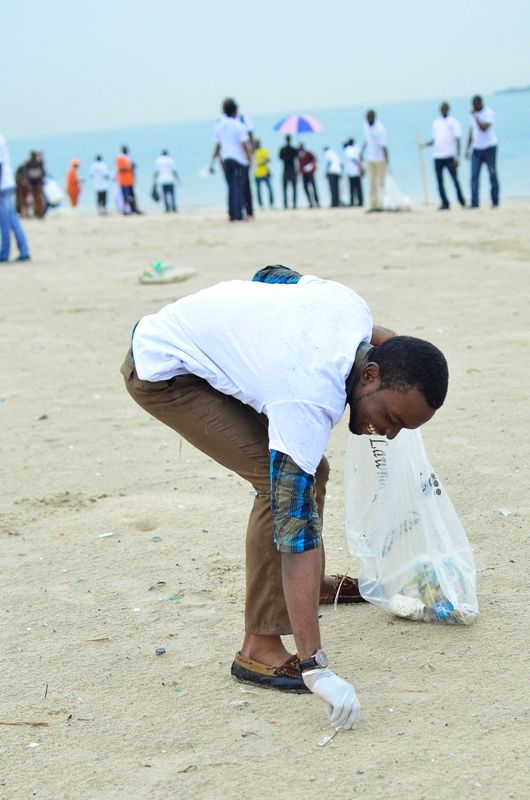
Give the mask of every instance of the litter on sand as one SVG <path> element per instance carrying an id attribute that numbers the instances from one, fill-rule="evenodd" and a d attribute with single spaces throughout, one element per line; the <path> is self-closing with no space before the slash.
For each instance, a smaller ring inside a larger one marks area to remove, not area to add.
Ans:
<path id="1" fill-rule="evenodd" d="M 320 747 L 324 747 L 331 742 L 340 731 L 341 730 L 340 728 L 335 730 L 332 734 L 326 735 L 319 740 L 318 745 Z"/>
<path id="2" fill-rule="evenodd" d="M 21 721 L 0 721 L 0 725 L 11 726 L 21 726 L 42 727 L 48 727 L 50 723 L 45 722 Z"/>
<path id="3" fill-rule="evenodd" d="M 160 284 L 178 282 L 186 280 L 196 274 L 196 269 L 189 267 L 176 267 L 169 264 L 165 264 L 161 260 L 154 263 L 139 276 L 140 283 L 145 284 Z"/>

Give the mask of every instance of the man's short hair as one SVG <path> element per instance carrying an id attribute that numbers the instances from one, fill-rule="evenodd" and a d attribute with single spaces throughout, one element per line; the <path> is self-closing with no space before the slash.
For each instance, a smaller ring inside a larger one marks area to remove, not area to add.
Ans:
<path id="1" fill-rule="evenodd" d="M 382 383 L 381 388 L 389 388 L 404 392 L 414 387 L 421 391 L 430 407 L 438 410 L 442 405 L 446 397 L 448 385 L 448 368 L 446 360 L 442 352 L 431 343 L 415 337 L 405 336 L 396 336 L 387 340 L 382 344 L 373 348 L 367 357 L 372 361 L 378 364 Z"/>
<path id="2" fill-rule="evenodd" d="M 222 108 L 223 113 L 227 116 L 234 116 L 237 112 L 237 104 L 233 98 L 226 98 L 223 103 Z"/>

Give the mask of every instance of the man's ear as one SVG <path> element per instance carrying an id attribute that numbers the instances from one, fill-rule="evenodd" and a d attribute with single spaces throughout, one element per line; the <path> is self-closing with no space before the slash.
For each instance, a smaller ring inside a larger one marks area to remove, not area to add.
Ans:
<path id="1" fill-rule="evenodd" d="M 379 365 L 375 362 L 371 362 L 369 361 L 363 366 L 360 377 L 361 383 L 366 384 L 372 383 L 380 380 L 380 370 Z"/>

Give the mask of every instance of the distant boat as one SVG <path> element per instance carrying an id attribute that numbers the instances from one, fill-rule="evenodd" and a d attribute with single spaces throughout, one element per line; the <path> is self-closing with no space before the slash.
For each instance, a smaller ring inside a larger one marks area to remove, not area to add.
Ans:
<path id="1" fill-rule="evenodd" d="M 530 84 L 525 86 L 517 87 L 508 87 L 508 88 L 496 91 L 495 92 L 496 95 L 502 94 L 521 93 L 530 92 Z"/>

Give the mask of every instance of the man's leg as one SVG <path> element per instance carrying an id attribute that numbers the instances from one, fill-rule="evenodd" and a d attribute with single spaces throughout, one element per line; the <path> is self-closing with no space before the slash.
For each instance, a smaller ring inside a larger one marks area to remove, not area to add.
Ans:
<path id="1" fill-rule="evenodd" d="M 165 212 L 169 214 L 170 208 L 169 189 L 169 185 L 167 184 L 162 184 L 162 190 Z"/>
<path id="2" fill-rule="evenodd" d="M 9 260 L 10 250 L 10 230 L 7 195 L 9 190 L 0 191 L 0 233 L 1 237 L 0 244 L 0 262 L 6 262 Z"/>
<path id="3" fill-rule="evenodd" d="M 16 211 L 15 198 L 15 188 L 5 190 L 0 193 L 0 220 L 1 236 L 2 242 L 0 252 L 0 261 L 7 261 L 9 257 L 10 247 L 10 233 L 13 231 L 19 252 L 20 258 L 25 260 L 29 259 L 29 250 L 26 236 L 19 218 Z"/>
<path id="4" fill-rule="evenodd" d="M 243 167 L 244 172 L 243 187 L 244 201 L 244 205 L 248 219 L 254 217 L 252 194 L 249 175 L 250 170 L 249 166 L 245 166 L 247 167 Z"/>
<path id="5" fill-rule="evenodd" d="M 296 209 L 297 207 L 297 178 L 296 173 L 295 173 L 291 175 L 292 190 L 293 200 L 293 208 Z"/>
<path id="6" fill-rule="evenodd" d="M 243 205 L 243 182 L 244 178 L 243 171 L 243 165 L 232 159 L 228 159 L 224 162 L 225 168 L 225 174 L 228 185 L 228 196 L 229 216 L 231 221 L 241 221 L 243 217 L 242 211 Z"/>
<path id="7" fill-rule="evenodd" d="M 315 205 L 318 207 L 320 206 L 317 188 L 314 173 L 310 175 L 310 181 L 313 193 L 314 201 Z"/>
<path id="8" fill-rule="evenodd" d="M 378 175 L 377 186 L 378 208 L 382 209 L 383 207 L 384 189 L 387 171 L 387 166 L 386 161 L 377 162 L 377 177 Z"/>
<path id="9" fill-rule="evenodd" d="M 234 162 L 230 159 L 226 159 L 223 163 L 223 169 L 225 178 L 227 185 L 227 197 L 228 213 L 230 221 L 233 221 L 233 204 L 232 195 L 233 191 L 232 184 L 232 170 Z"/>
<path id="10" fill-rule="evenodd" d="M 453 181 L 456 190 L 457 198 L 461 206 L 465 207 L 465 199 L 458 178 L 457 169 L 454 165 L 454 161 L 452 159 L 448 167 L 449 173 Z"/>
<path id="11" fill-rule="evenodd" d="M 257 198 L 258 204 L 260 208 L 263 208 L 263 204 L 261 192 L 261 182 L 265 179 L 263 178 L 257 178 L 255 179 L 256 183 L 256 188 Z"/>
<path id="12" fill-rule="evenodd" d="M 9 207 L 8 205 L 9 221 L 10 227 L 14 234 L 19 253 L 20 258 L 26 260 L 30 259 L 29 249 L 26 236 L 16 210 L 15 201 L 15 190 L 10 188 L 9 193 Z"/>
<path id="13" fill-rule="evenodd" d="M 368 163 L 369 193 L 370 210 L 374 210 L 378 208 L 378 194 L 377 171 L 378 162 L 370 161 Z"/>
<path id="14" fill-rule="evenodd" d="M 287 190 L 288 180 L 288 176 L 284 170 L 284 172 L 282 181 L 283 185 L 283 192 L 284 208 L 287 209 L 288 207 Z"/>
<path id="15" fill-rule="evenodd" d="M 269 200 L 271 209 L 274 205 L 274 196 L 271 179 L 271 175 L 269 173 L 265 178 L 264 180 L 267 186 L 269 194 Z"/>
<path id="16" fill-rule="evenodd" d="M 129 352 L 121 369 L 127 389 L 135 401 L 150 414 L 181 434 L 190 443 L 222 465 L 238 474 L 254 486 L 256 494 L 247 529 L 246 551 L 247 555 L 246 573 L 247 577 L 244 656 L 277 666 L 289 657 L 279 637 L 291 632 L 283 591 L 281 572 L 281 556 L 274 546 L 270 491 L 268 433 L 267 419 L 239 401 L 215 390 L 205 381 L 192 375 L 179 377 L 171 381 L 149 382 L 138 380 Z M 319 513 L 322 518 L 329 468 L 324 458 L 316 472 L 316 500 Z M 324 568 L 324 558 L 322 553 L 322 571 Z"/>
<path id="17" fill-rule="evenodd" d="M 302 183 L 303 187 L 308 203 L 309 207 L 313 207 L 313 202 L 309 189 L 309 185 L 308 176 L 304 174 L 302 176 Z"/>
<path id="18" fill-rule="evenodd" d="M 473 148 L 471 160 L 471 207 L 475 208 L 479 208 L 479 179 L 480 169 L 482 165 L 482 151 Z"/>
<path id="19" fill-rule="evenodd" d="M 496 168 L 496 160 L 497 146 L 488 147 L 484 152 L 484 158 L 489 172 L 491 191 L 491 200 L 493 208 L 499 206 L 499 186 Z"/>
<path id="20" fill-rule="evenodd" d="M 445 190 L 443 179 L 443 173 L 444 167 L 448 165 L 448 160 L 444 158 L 435 158 L 434 161 L 435 170 L 438 188 L 439 193 L 441 202 L 441 207 L 444 209 L 449 209 L 449 204 Z"/>
<path id="21" fill-rule="evenodd" d="M 131 203 L 131 187 L 127 186 L 121 186 L 123 201 L 123 214 L 126 215 L 130 214 L 132 212 Z"/>

